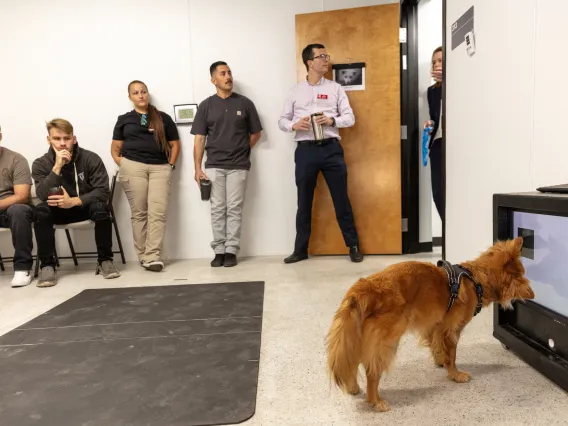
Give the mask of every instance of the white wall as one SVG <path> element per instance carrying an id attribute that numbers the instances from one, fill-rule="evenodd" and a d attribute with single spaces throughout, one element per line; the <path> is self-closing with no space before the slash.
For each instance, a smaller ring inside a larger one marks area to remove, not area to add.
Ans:
<path id="1" fill-rule="evenodd" d="M 427 89 L 434 83 L 430 73 L 432 53 L 436 48 L 442 45 L 443 40 L 442 33 L 443 29 L 442 0 L 422 0 L 418 6 L 418 51 L 419 73 L 419 125 L 421 130 L 425 121 L 429 120 L 429 111 L 427 97 Z M 420 186 L 419 195 L 420 213 L 419 242 L 431 242 L 433 237 L 442 237 L 442 223 L 432 199 L 432 191 L 429 159 L 426 168 L 422 164 L 422 132 L 420 132 L 420 138 L 418 142 L 420 147 L 419 178 Z"/>
<path id="2" fill-rule="evenodd" d="M 171 0 L 164 2 L 149 0 L 100 0 L 96 2 L 79 2 L 71 0 L 30 0 L 23 2 L 0 1 L 0 56 L 2 60 L 0 114 L 5 146 L 16 149 L 32 161 L 47 150 L 45 122 L 57 115 L 68 119 L 74 124 L 80 145 L 100 154 L 110 171 L 116 170 L 110 154 L 112 131 L 117 116 L 131 109 L 127 96 L 127 85 L 133 78 L 147 82 L 154 103 L 165 112 L 173 114 L 173 104 L 199 102 L 214 92 L 208 73 L 209 65 L 216 60 L 226 60 L 233 69 L 236 89 L 253 100 L 258 108 L 265 132 L 253 154 L 253 165 L 245 210 L 241 255 L 285 255 L 292 251 L 295 231 L 296 192 L 293 175 L 293 135 L 280 132 L 277 123 L 284 97 L 295 82 L 295 14 L 396 2 L 392 0 L 365 1 L 333 0 L 294 0 L 278 3 L 259 0 L 206 2 L 191 0 Z M 209 204 L 201 201 L 193 178 L 192 139 L 188 127 L 179 127 L 183 151 L 175 173 L 174 190 L 165 239 L 165 255 L 170 258 L 211 257 Z M 128 261 L 136 259 L 132 246 L 128 204 L 120 189 L 115 204 Z M 79 249 L 93 250 L 92 232 L 76 232 Z M 0 240 L 0 251 L 6 255 L 13 253 L 9 237 Z M 68 253 L 62 234 L 58 240 L 58 249 L 61 255 Z"/>
<path id="3" fill-rule="evenodd" d="M 568 146 L 562 138 L 562 126 L 565 121 L 565 100 L 568 96 L 564 73 L 567 60 L 562 54 L 564 21 L 568 13 L 568 4 L 560 0 L 493 1 L 489 0 L 453 0 L 448 2 L 447 31 L 449 35 L 452 23 L 473 4 L 475 8 L 475 25 L 477 52 L 472 58 L 468 57 L 463 45 L 454 51 L 448 50 L 446 67 L 447 75 L 447 234 L 446 238 L 448 260 L 457 261 L 473 257 L 492 243 L 492 194 L 503 192 L 531 191 L 542 184 L 568 183 L 568 173 L 565 163 L 568 156 Z"/>
<path id="4" fill-rule="evenodd" d="M 172 105 L 193 99 L 189 50 L 189 32 L 186 0 L 170 0 L 167 9 L 158 2 L 147 0 L 103 0 L 92 2 L 31 0 L 24 2 L 2 1 L 0 11 L 0 54 L 2 58 L 0 118 L 2 122 L 4 145 L 17 150 L 27 157 L 30 164 L 47 150 L 45 122 L 56 116 L 68 119 L 73 125 L 80 145 L 100 154 L 110 173 L 117 169 L 109 152 L 112 132 L 117 116 L 133 108 L 127 97 L 127 84 L 135 78 L 146 82 L 157 106 L 172 114 Z M 188 129 L 182 127 L 181 132 L 185 150 L 174 187 L 176 192 L 168 225 L 167 250 L 170 255 L 188 254 L 187 241 L 195 238 L 195 226 L 183 225 L 177 212 L 188 205 L 188 199 L 198 197 L 195 188 L 186 188 L 192 162 L 189 153 Z M 136 259 L 132 245 L 128 205 L 123 192 L 118 190 L 115 204 L 124 245 L 130 260 Z M 91 230 L 74 233 L 80 249 L 91 251 L 95 249 Z M 62 231 L 58 238 L 58 250 L 61 255 L 69 253 Z M 2 253 L 12 253 L 9 235 L 2 238 Z M 184 234 L 184 239 L 175 239 L 176 228 Z M 194 206 L 186 215 L 196 217 Z"/>
<path id="5" fill-rule="evenodd" d="M 563 53 L 564 49 L 566 19 L 568 15 L 568 3 L 560 0 L 537 0 L 535 9 L 536 21 L 534 64 L 534 136 L 532 148 L 532 161 L 531 165 L 532 173 L 531 189 L 544 185 L 568 183 L 568 168 L 566 164 L 568 157 L 568 145 L 564 137 L 566 118 L 566 99 L 568 99 L 568 88 L 566 84 L 566 68 L 568 60 Z"/>

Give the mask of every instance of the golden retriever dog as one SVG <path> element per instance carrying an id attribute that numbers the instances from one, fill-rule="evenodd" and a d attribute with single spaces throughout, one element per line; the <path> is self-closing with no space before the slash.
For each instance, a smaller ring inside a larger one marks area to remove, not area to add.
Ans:
<path id="1" fill-rule="evenodd" d="M 409 261 L 392 265 L 380 272 L 358 280 L 347 292 L 334 316 L 327 338 L 328 367 L 331 378 L 342 391 L 355 395 L 361 392 L 357 380 L 357 373 L 360 363 L 365 367 L 367 386 L 367 402 L 378 411 L 388 411 L 390 406 L 379 395 L 378 385 L 382 374 L 388 370 L 395 356 L 401 337 L 408 332 L 414 332 L 420 337 L 421 343 L 430 348 L 435 363 L 446 368 L 449 378 L 459 383 L 469 382 L 471 375 L 456 368 L 456 349 L 462 330 L 473 318 L 478 302 L 478 298 L 474 284 L 467 276 L 462 277 L 457 299 L 448 311 L 450 296 L 448 277 L 444 268 L 425 262 Z M 499 241 L 474 260 L 459 264 L 471 272 L 474 279 L 483 289 L 482 306 L 486 307 L 493 303 L 498 303 L 506 309 L 512 308 L 512 302 L 516 300 L 535 299 L 520 258 L 522 237 L 513 240 Z"/>

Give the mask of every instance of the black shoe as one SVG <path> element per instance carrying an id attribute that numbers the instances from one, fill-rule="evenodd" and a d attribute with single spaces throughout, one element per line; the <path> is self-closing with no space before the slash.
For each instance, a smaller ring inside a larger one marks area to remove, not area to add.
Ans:
<path id="1" fill-rule="evenodd" d="M 363 261 L 363 255 L 360 251 L 358 246 L 354 246 L 350 248 L 349 255 L 352 262 L 356 262 L 357 263 Z"/>
<path id="2" fill-rule="evenodd" d="M 237 258 L 235 254 L 230 253 L 226 253 L 225 255 L 224 262 L 224 266 L 227 267 L 232 267 L 237 265 Z"/>
<path id="3" fill-rule="evenodd" d="M 300 253 L 294 252 L 293 254 L 288 257 L 284 259 L 284 263 L 289 264 L 298 262 L 309 258 L 307 253 Z"/>
<path id="4" fill-rule="evenodd" d="M 219 267 L 223 266 L 225 258 L 225 254 L 216 254 L 214 259 L 211 262 L 211 267 Z"/>

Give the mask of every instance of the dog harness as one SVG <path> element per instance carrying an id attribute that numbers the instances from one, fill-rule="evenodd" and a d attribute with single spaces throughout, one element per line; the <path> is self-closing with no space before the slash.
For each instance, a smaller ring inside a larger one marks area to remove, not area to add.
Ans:
<path id="1" fill-rule="evenodd" d="M 464 275 L 472 281 L 475 287 L 478 302 L 477 303 L 474 315 L 475 316 L 482 310 L 482 306 L 483 287 L 473 278 L 473 274 L 466 268 L 460 265 L 453 265 L 444 260 L 440 260 L 436 263 L 438 267 L 442 267 L 445 271 L 448 277 L 450 293 L 450 298 L 447 310 L 448 312 L 450 310 L 458 296 L 461 279 Z"/>

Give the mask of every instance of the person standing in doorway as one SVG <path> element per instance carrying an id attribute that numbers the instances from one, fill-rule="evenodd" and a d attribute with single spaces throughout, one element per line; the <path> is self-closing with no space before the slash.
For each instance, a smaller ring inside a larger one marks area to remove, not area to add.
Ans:
<path id="1" fill-rule="evenodd" d="M 442 179 L 442 146 L 443 142 L 442 125 L 442 76 L 443 48 L 439 47 L 433 52 L 432 59 L 432 68 L 431 73 L 435 83 L 428 88 L 427 95 L 430 119 L 424 124 L 424 128 L 432 127 L 429 145 L 429 151 L 431 175 L 431 180 L 433 199 L 441 220 L 444 220 L 444 203 L 442 191 L 443 184 Z"/>
<path id="2" fill-rule="evenodd" d="M 312 206 L 315 189 L 319 172 L 322 171 L 330 191 L 339 225 L 346 245 L 349 249 L 350 259 L 354 262 L 361 262 L 364 258 L 360 251 L 358 237 L 348 193 L 347 182 L 347 169 L 344 159 L 344 153 L 340 141 L 339 129 L 354 126 L 355 118 L 350 103 L 342 86 L 324 77 L 328 70 L 330 57 L 322 44 L 310 44 L 303 49 L 302 58 L 308 73 L 305 81 L 299 83 L 291 91 L 286 100 L 278 123 L 281 130 L 287 132 L 295 132 L 295 140 L 298 144 L 295 153 L 295 178 L 297 187 L 298 205 L 296 220 L 296 239 L 293 253 L 285 259 L 285 263 L 294 263 L 308 258 L 308 245 L 311 232 Z M 310 115 L 315 113 L 322 113 L 316 120 L 323 128 L 323 140 L 314 140 Z"/>
<path id="3" fill-rule="evenodd" d="M 119 168 L 119 179 L 130 205 L 132 229 L 135 249 L 140 263 L 147 271 L 159 272 L 163 270 L 162 249 L 171 190 L 171 179 L 180 150 L 179 134 L 176 125 L 170 116 L 152 105 L 146 84 L 135 79 L 128 86 L 128 96 L 135 109 L 118 117 L 114 128 L 111 149 L 112 156 Z"/>
<path id="4" fill-rule="evenodd" d="M 216 88 L 216 93 L 206 99 L 199 105 L 192 127 L 191 134 L 195 135 L 194 146 L 195 180 L 199 184 L 202 179 L 211 181 L 211 217 L 213 236 L 212 246 L 215 256 L 211 263 L 212 267 L 231 267 L 237 265 L 237 257 L 240 247 L 242 215 L 248 176 L 251 166 L 250 156 L 252 148 L 256 145 L 261 135 L 262 127 L 259 116 L 253 102 L 243 95 L 233 92 L 233 76 L 230 68 L 224 61 L 217 61 L 210 66 L 211 81 Z M 203 157 L 206 150 L 205 173 L 202 167 Z"/>

